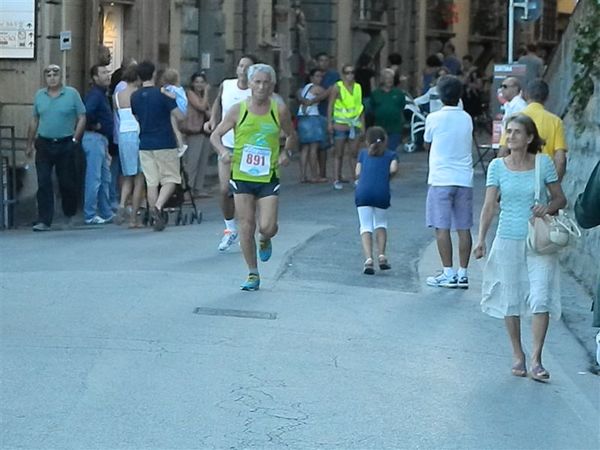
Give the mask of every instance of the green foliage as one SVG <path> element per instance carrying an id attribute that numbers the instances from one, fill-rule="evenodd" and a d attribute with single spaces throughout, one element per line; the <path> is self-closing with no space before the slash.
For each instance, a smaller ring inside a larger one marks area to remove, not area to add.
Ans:
<path id="1" fill-rule="evenodd" d="M 581 115 L 593 93 L 594 86 L 593 79 L 600 79 L 600 1 L 594 0 L 589 2 L 589 9 L 584 16 L 583 20 L 576 26 L 576 43 L 573 58 L 573 62 L 578 69 L 571 87 L 570 91 L 573 98 L 572 110 L 576 118 Z M 584 126 L 582 121 L 578 121 L 578 127 L 577 131 L 581 132 Z"/>

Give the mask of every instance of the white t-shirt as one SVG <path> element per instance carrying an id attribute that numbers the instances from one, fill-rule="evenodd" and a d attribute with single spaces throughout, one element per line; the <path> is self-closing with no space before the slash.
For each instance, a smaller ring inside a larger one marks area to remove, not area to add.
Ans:
<path id="1" fill-rule="evenodd" d="M 503 126 L 506 127 L 506 122 L 509 117 L 520 112 L 527 107 L 526 101 L 522 98 L 521 94 L 514 97 L 508 102 L 503 106 L 504 110 L 503 121 Z"/>
<path id="2" fill-rule="evenodd" d="M 453 186 L 472 187 L 473 170 L 472 165 L 472 136 L 473 128 L 471 116 L 458 106 L 444 106 L 438 111 L 430 114 L 426 117 L 424 139 L 425 143 L 431 143 L 429 159 L 429 169 L 428 184 L 434 186 Z"/>
<path id="3" fill-rule="evenodd" d="M 222 117 L 224 117 L 232 106 L 242 101 L 251 96 L 251 88 L 242 89 L 238 88 L 238 79 L 227 79 L 222 82 L 223 88 L 221 97 Z M 221 140 L 224 146 L 230 148 L 234 148 L 234 130 L 232 129 L 222 136 Z"/>

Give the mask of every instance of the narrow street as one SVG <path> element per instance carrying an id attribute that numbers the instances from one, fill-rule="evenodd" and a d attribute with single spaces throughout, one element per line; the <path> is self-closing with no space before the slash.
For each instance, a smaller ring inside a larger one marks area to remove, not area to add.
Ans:
<path id="1" fill-rule="evenodd" d="M 108 226 L 79 226 L 72 230 L 33 234 L 28 227 L 0 235 L 0 332 L 2 449 L 209 449 L 284 448 L 295 449 L 490 448 L 599 449 L 600 379 L 588 372 L 589 355 L 561 321 L 551 323 L 544 361 L 552 376 L 548 384 L 510 376 L 511 354 L 503 322 L 485 316 L 479 308 L 482 261 L 472 261 L 469 290 L 445 290 L 426 287 L 425 278 L 438 270 L 439 262 L 431 231 L 424 226 L 426 154 L 402 154 L 400 175 L 393 181 L 388 253 L 393 270 L 368 277 L 361 273 L 362 260 L 352 188 L 334 192 L 330 185 L 299 185 L 295 165 L 284 171 L 280 212 L 280 233 L 274 240 L 273 259 L 260 267 L 262 284 L 259 292 L 241 292 L 238 286 L 246 274 L 239 247 L 221 255 L 216 248 L 223 228 L 215 198 L 200 203 L 205 220 L 199 225 L 171 226 L 161 233 Z M 483 196 L 484 175 L 478 169 L 475 179 L 475 214 L 477 219 Z M 527 351 L 531 349 L 529 325 L 522 332 Z"/>

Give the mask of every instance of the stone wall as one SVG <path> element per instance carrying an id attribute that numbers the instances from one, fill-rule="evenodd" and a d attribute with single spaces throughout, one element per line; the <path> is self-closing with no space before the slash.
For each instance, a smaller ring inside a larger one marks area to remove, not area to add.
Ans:
<path id="1" fill-rule="evenodd" d="M 593 169 L 600 158 L 600 80 L 595 80 L 594 92 L 590 92 L 590 98 L 584 113 L 577 118 L 569 109 L 572 99 L 569 91 L 578 68 L 573 62 L 573 54 L 576 44 L 576 25 L 590 12 L 591 0 L 580 0 L 560 43 L 548 67 L 545 78 L 550 87 L 550 97 L 544 107 L 562 117 L 564 121 L 568 147 L 567 170 L 562 186 L 570 206 L 573 206 L 578 195 L 582 192 Z M 600 226 L 592 230 L 584 230 L 582 238 L 578 241 L 576 246 L 562 253 L 561 262 L 566 269 L 579 279 L 588 291 L 594 292 L 599 274 L 600 246 Z M 581 134 L 577 135 L 575 129 L 576 123 L 582 123 L 586 126 Z"/>
<path id="2" fill-rule="evenodd" d="M 573 205 L 578 195 L 582 192 L 593 169 L 600 158 L 600 80 L 596 80 L 594 92 L 583 115 L 575 118 L 572 113 L 568 113 L 564 119 L 569 149 L 568 156 L 567 173 L 563 181 L 563 189 L 570 205 Z M 600 227 L 590 230 L 583 230 L 583 235 L 575 247 L 561 256 L 561 263 L 577 277 L 590 292 L 595 291 L 600 270 Z M 586 129 L 578 136 L 575 132 L 575 125 L 584 121 Z"/>

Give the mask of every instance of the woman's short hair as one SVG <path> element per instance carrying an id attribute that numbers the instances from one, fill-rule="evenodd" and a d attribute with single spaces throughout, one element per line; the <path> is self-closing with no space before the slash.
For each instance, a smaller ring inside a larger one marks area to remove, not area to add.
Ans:
<path id="1" fill-rule="evenodd" d="M 311 78 L 318 72 L 324 73 L 323 72 L 323 70 L 317 67 L 318 68 L 315 68 L 311 69 L 306 77 L 305 83 L 309 83 Z"/>
<path id="2" fill-rule="evenodd" d="M 367 129 L 366 134 L 366 142 L 368 146 L 368 154 L 372 156 L 381 156 L 385 151 L 387 147 L 386 140 L 387 142 L 387 135 L 385 131 L 382 127 L 376 126 L 372 126 Z"/>
<path id="3" fill-rule="evenodd" d="M 507 119 L 506 128 L 511 123 L 515 122 L 521 125 L 525 128 L 525 131 L 528 136 L 533 136 L 532 142 L 528 144 L 527 151 L 529 153 L 536 154 L 540 152 L 545 142 L 540 136 L 534 121 L 528 116 L 522 113 L 518 113 L 511 116 Z"/>
<path id="4" fill-rule="evenodd" d="M 248 69 L 248 81 L 252 81 L 254 77 L 257 73 L 265 73 L 269 75 L 272 83 L 275 85 L 276 83 L 276 75 L 275 70 L 271 66 L 267 64 L 260 63 L 251 65 Z"/>
<path id="5" fill-rule="evenodd" d="M 126 67 L 122 73 L 121 80 L 126 82 L 128 83 L 132 83 L 138 80 L 139 76 L 137 68 L 137 64 L 131 64 L 127 66 Z"/>

